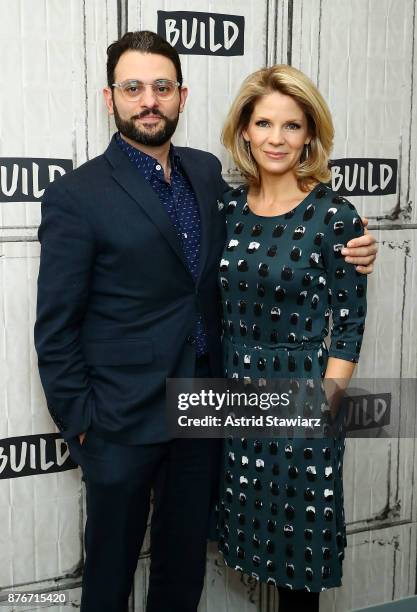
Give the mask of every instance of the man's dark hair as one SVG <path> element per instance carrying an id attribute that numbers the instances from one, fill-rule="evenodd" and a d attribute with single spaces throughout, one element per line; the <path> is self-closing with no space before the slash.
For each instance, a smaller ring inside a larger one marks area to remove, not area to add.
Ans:
<path id="1" fill-rule="evenodd" d="M 107 76 L 108 86 L 111 87 L 114 82 L 114 74 L 115 68 L 122 54 L 127 51 L 132 50 L 138 51 L 144 53 L 151 53 L 165 56 L 172 61 L 176 69 L 177 79 L 181 86 L 183 82 L 182 72 L 180 59 L 177 51 L 169 43 L 156 33 L 149 31 L 137 31 L 135 32 L 128 32 L 120 39 L 111 44 L 107 49 Z"/>

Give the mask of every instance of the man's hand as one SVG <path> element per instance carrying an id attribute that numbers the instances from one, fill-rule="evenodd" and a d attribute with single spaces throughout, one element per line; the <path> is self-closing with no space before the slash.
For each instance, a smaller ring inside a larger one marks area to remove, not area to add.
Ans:
<path id="1" fill-rule="evenodd" d="M 368 222 L 368 218 L 363 218 L 362 222 L 365 228 L 365 232 L 363 236 L 350 240 L 345 247 L 341 251 L 347 263 L 351 263 L 355 265 L 358 272 L 364 274 L 370 274 L 373 270 L 373 264 L 375 260 L 378 249 L 375 237 L 369 233 L 367 228 Z"/>
<path id="2" fill-rule="evenodd" d="M 82 445 L 83 444 L 86 433 L 85 432 L 78 435 L 80 443 L 81 447 Z"/>

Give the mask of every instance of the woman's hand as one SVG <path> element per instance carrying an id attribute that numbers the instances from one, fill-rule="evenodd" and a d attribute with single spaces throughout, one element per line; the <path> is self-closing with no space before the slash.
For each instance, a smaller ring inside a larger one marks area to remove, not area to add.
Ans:
<path id="1" fill-rule="evenodd" d="M 363 236 L 350 240 L 345 247 L 341 251 L 347 263 L 351 263 L 355 265 L 358 272 L 364 274 L 368 274 L 372 272 L 374 263 L 378 249 L 376 240 L 374 236 L 370 234 L 367 228 L 368 222 L 368 218 L 363 218 L 362 222 L 365 228 L 365 232 Z"/>

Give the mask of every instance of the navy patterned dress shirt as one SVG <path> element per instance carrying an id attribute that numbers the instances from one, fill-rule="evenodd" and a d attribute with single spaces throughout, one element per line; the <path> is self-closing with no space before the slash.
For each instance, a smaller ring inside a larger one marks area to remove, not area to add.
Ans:
<path id="1" fill-rule="evenodd" d="M 170 218 L 182 247 L 189 270 L 195 282 L 199 271 L 201 232 L 200 216 L 197 199 L 190 183 L 181 166 L 180 156 L 172 143 L 170 148 L 171 182 L 167 183 L 164 176 L 163 168 L 156 159 L 142 152 L 129 144 L 117 132 L 116 139 L 118 144 L 142 174 L 145 179 L 156 193 Z M 196 353 L 199 357 L 207 352 L 207 339 L 202 316 L 198 314 L 196 322 Z"/>

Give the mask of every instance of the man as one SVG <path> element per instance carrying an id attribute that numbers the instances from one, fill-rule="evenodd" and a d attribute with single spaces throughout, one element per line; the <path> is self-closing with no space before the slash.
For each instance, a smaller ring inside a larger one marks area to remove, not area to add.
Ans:
<path id="1" fill-rule="evenodd" d="M 166 433 L 164 416 L 165 378 L 221 376 L 220 321 L 217 297 L 218 264 L 225 240 L 224 213 L 218 205 L 225 188 L 219 161 L 210 153 L 173 146 L 170 141 L 187 98 L 187 88 L 183 86 L 179 55 L 167 42 L 152 32 L 128 33 L 108 48 L 108 87 L 103 90 L 107 108 L 114 117 L 118 130 L 105 153 L 51 184 L 44 197 L 39 238 L 42 246 L 38 288 L 38 306 L 35 338 L 41 377 L 51 415 L 83 471 L 87 498 L 86 553 L 83 576 L 82 612 L 125 612 L 148 519 L 150 491 L 154 489 L 154 508 L 151 525 L 151 564 L 147 612 L 196 612 L 203 586 L 209 513 L 215 490 L 218 465 L 218 442 L 214 440 L 171 440 Z M 375 249 L 372 236 L 357 240 L 362 250 L 360 264 L 372 264 Z"/>

